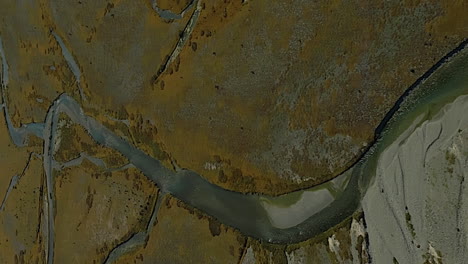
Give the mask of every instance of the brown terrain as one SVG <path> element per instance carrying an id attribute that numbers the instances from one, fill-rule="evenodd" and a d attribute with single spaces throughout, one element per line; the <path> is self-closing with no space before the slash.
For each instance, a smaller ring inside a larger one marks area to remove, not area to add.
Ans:
<path id="1" fill-rule="evenodd" d="M 211 182 L 229 190 L 277 195 L 317 185 L 338 175 L 354 163 L 373 140 L 376 127 L 401 94 L 427 70 L 468 36 L 468 3 L 462 0 L 355 1 L 181 0 L 157 0 L 158 7 L 173 14 L 184 14 L 178 19 L 166 19 L 154 11 L 151 0 L 80 1 L 0 1 L 0 33 L 9 69 L 9 83 L 4 95 L 15 127 L 32 122 L 43 122 L 50 105 L 63 92 L 77 99 L 87 113 L 171 169 L 186 168 L 195 171 Z M 296 245 L 270 245 L 248 237 L 168 195 L 161 195 L 157 187 L 135 168 L 127 167 L 128 161 L 117 152 L 96 144 L 82 128 L 61 117 L 60 149 L 53 155 L 60 164 L 78 158 L 84 153 L 105 162 L 105 169 L 85 159 L 80 165 L 54 170 L 56 207 L 55 222 L 55 263 L 103 263 L 112 250 L 138 232 L 147 232 L 144 244 L 119 257 L 117 263 L 284 263 L 367 263 L 365 236 L 350 227 L 363 217 L 358 214 L 323 235 Z M 46 242 L 44 200 L 43 141 L 32 136 L 27 147 L 16 147 L 10 139 L 5 119 L 0 115 L 0 198 L 6 194 L 13 175 L 19 175 L 18 184 L 11 190 L 0 211 L 0 263 L 45 263 Z M 153 208 L 159 198 L 161 205 L 153 228 L 148 228 Z M 64 54 L 66 48 L 78 66 L 79 75 Z"/>

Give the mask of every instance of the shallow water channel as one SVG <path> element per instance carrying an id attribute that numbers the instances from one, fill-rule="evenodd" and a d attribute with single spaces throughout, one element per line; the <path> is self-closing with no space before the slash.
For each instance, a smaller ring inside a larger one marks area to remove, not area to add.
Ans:
<path id="1" fill-rule="evenodd" d="M 164 192 L 169 193 L 188 204 L 214 217 L 223 223 L 238 229 L 246 235 L 273 243 L 293 243 L 302 241 L 327 230 L 347 218 L 360 208 L 362 199 L 374 181 L 377 165 L 382 153 L 391 146 L 396 139 L 417 121 L 420 125 L 426 120 L 430 120 L 443 106 L 452 102 L 458 97 L 468 93 L 468 49 L 459 48 L 458 53 L 441 62 L 426 80 L 421 81 L 399 104 L 398 111 L 389 113 L 376 141 L 353 167 L 334 179 L 318 186 L 276 197 L 272 197 L 256 194 L 245 194 L 229 191 L 210 183 L 194 171 L 183 169 L 175 172 L 163 166 L 161 162 L 148 155 L 120 137 L 91 117 L 85 115 L 80 105 L 71 97 L 65 94 L 60 95 L 53 103 L 48 112 L 44 123 L 28 124 L 18 128 L 13 127 L 8 114 L 8 106 L 4 96 L 8 89 L 15 89 L 8 86 L 7 54 L 0 45 L 3 69 L 2 84 L 2 105 L 11 138 L 16 145 L 21 146 L 27 143 L 27 137 L 32 134 L 42 138 L 45 142 L 44 147 L 44 167 L 47 177 L 49 204 L 49 215 L 53 216 L 54 209 L 53 192 L 53 170 L 55 147 L 54 143 L 58 129 L 57 125 L 60 113 L 66 114 L 72 121 L 84 127 L 96 142 L 116 150 L 125 156 L 135 167 L 139 169 Z M 53 220 L 49 227 L 49 238 L 53 240 Z"/>

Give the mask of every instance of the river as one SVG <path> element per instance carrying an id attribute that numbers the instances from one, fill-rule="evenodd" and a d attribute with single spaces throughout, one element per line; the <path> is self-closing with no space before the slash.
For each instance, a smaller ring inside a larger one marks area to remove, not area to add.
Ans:
<path id="1" fill-rule="evenodd" d="M 368 199 L 367 190 L 375 185 L 375 178 L 383 154 L 404 136 L 408 136 L 425 121 L 430 120 L 446 105 L 450 104 L 463 95 L 468 93 L 468 52 L 465 42 L 440 61 L 402 96 L 378 127 L 376 140 L 354 166 L 333 180 L 316 187 L 291 193 L 277 197 L 271 197 L 259 194 L 244 194 L 227 190 L 206 181 L 204 177 L 193 171 L 186 169 L 174 171 L 164 167 L 160 161 L 148 155 L 117 135 L 93 118 L 85 114 L 78 102 L 66 94 L 61 94 L 52 104 L 43 123 L 26 124 L 18 128 L 13 127 L 8 112 L 8 103 L 5 99 L 5 95 L 8 91 L 8 72 L 7 55 L 0 40 L 0 52 L 2 60 L 2 106 L 7 122 L 8 130 L 13 142 L 18 146 L 26 146 L 28 135 L 34 135 L 44 139 L 44 168 L 47 178 L 49 220 L 49 254 L 53 259 L 54 217 L 54 191 L 53 170 L 55 147 L 54 143 L 58 129 L 59 114 L 64 113 L 75 123 L 84 127 L 96 142 L 118 151 L 128 159 L 131 164 L 140 170 L 164 192 L 170 194 L 226 224 L 239 230 L 244 234 L 271 243 L 294 243 L 302 241 L 321 233 L 341 222 L 363 206 L 360 201 Z"/>

